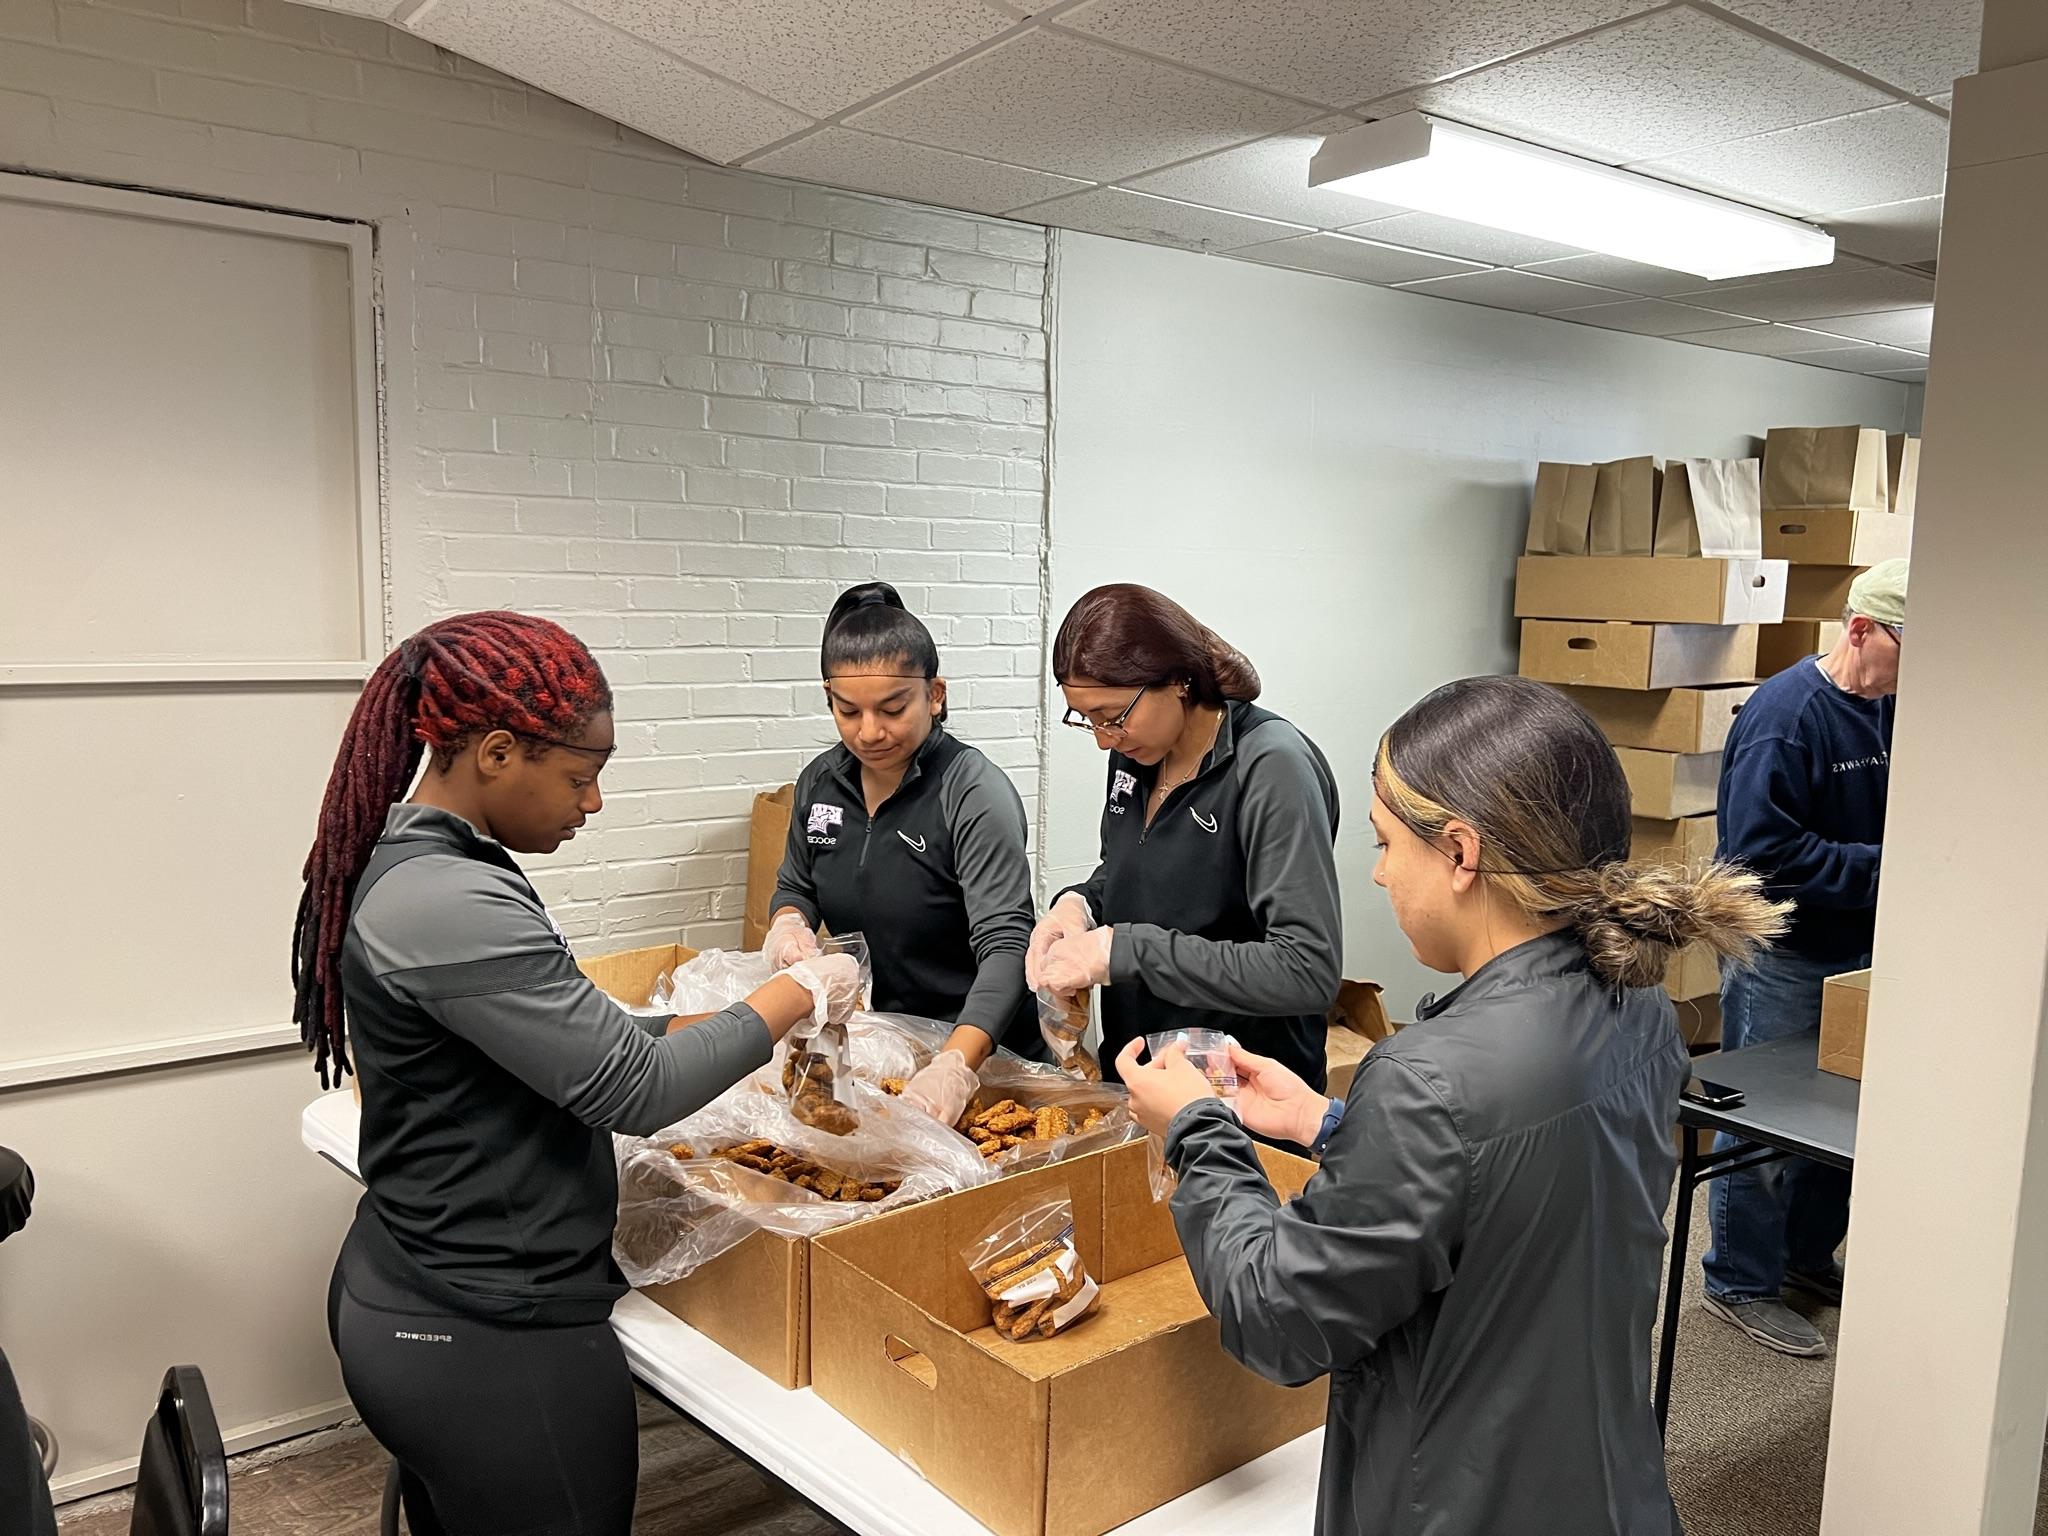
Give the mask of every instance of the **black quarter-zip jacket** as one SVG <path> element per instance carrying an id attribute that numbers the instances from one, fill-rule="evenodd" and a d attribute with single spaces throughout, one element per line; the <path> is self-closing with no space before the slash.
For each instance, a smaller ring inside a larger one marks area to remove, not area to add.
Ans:
<path id="1" fill-rule="evenodd" d="M 982 753 L 935 725 L 896 790 L 871 817 L 866 810 L 859 760 L 842 744 L 812 760 L 797 781 L 788 843 L 771 909 L 795 908 L 811 924 L 842 933 L 861 931 L 869 944 L 877 1009 L 975 1026 L 1019 1054 L 1039 1056 L 1035 1010 L 1024 987 L 1023 960 L 1033 921 L 1023 802 L 1006 774 Z"/>
<path id="2" fill-rule="evenodd" d="M 1244 701 L 1231 701 L 1199 773 L 1169 794 L 1148 828 L 1144 812 L 1159 772 L 1111 752 L 1101 834 L 1101 864 L 1088 882 L 1076 887 L 1099 923 L 1114 926 L 1109 985 L 1102 992 L 1104 1062 L 1138 1036 L 1180 1028 L 1217 1029 L 1233 1034 L 1249 1050 L 1278 1058 L 1318 1089 L 1327 1082 L 1325 1015 L 1340 985 L 1342 945 L 1341 910 L 1333 851 L 1340 808 L 1334 776 L 1319 749 L 1290 722 Z"/>

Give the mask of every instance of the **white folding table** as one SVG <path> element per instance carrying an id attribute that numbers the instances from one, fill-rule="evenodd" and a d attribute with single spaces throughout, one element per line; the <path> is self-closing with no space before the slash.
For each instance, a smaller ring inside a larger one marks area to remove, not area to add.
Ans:
<path id="1" fill-rule="evenodd" d="M 637 1292 L 621 1298 L 611 1317 L 636 1380 L 859 1536 L 992 1536 L 988 1529 L 809 1390 L 786 1391 Z M 1119 1528 L 1119 1536 L 1305 1536 L 1312 1528 L 1322 1435 L 1318 1429 Z M 359 1112 L 350 1092 L 334 1091 L 314 1099 L 301 1116 L 304 1145 L 360 1183 L 357 1159 Z M 1227 1404 L 1191 1405 L 1192 1411 L 1229 1411 Z"/>

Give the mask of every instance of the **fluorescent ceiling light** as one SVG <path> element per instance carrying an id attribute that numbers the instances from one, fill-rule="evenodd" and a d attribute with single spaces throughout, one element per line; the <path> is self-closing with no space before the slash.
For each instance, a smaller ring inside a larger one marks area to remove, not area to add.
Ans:
<path id="1" fill-rule="evenodd" d="M 1832 235 L 1805 223 L 1669 183 L 1410 111 L 1325 138 L 1310 165 L 1309 185 L 1717 280 L 1829 264 L 1835 248 Z"/>

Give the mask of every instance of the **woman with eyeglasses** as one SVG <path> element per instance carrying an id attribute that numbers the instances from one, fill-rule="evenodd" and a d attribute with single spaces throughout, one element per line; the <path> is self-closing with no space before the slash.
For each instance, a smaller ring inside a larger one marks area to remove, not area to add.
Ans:
<path id="1" fill-rule="evenodd" d="M 827 619 L 819 657 L 825 692 L 840 744 L 811 761 L 797 781 L 791 825 L 763 951 L 778 968 L 819 953 L 817 930 L 864 933 L 870 948 L 875 1008 L 954 1024 L 944 1050 L 909 1082 L 902 1097 L 948 1125 L 958 1120 L 978 1084 L 976 1070 L 1000 1044 L 1033 1057 L 1043 1055 L 1022 969 L 1032 916 L 1024 805 L 1007 775 L 984 754 L 946 731 L 947 689 L 932 636 L 888 583 L 872 582 L 842 592 Z"/>
<path id="2" fill-rule="evenodd" d="M 1326 1082 L 1325 1016 L 1341 981 L 1341 915 L 1333 849 L 1339 813 L 1335 781 L 1320 750 L 1291 723 L 1255 705 L 1262 686 L 1252 663 L 1170 598 L 1143 586 L 1118 584 L 1089 591 L 1068 613 L 1055 640 L 1051 663 L 1067 705 L 1065 724 L 1088 731 L 1109 757 L 1099 867 L 1087 882 L 1062 892 L 1032 933 L 1026 967 L 1029 984 L 1067 998 L 1100 984 L 1104 1058 L 1146 1034 L 1181 1028 L 1217 1029 L 1282 1062 L 1318 1088 Z"/>

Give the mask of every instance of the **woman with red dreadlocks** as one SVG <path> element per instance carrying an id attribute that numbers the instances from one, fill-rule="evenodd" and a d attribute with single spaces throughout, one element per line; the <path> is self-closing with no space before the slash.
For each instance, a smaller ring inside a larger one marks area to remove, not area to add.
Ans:
<path id="1" fill-rule="evenodd" d="M 614 749 L 611 690 L 586 647 L 556 624 L 509 612 L 444 619 L 410 638 L 375 670 L 349 721 L 324 800 L 294 934 L 295 1013 L 323 1079 L 356 1069 L 364 1090 L 359 1159 L 367 1188 L 329 1286 L 329 1327 L 349 1393 L 368 1426 L 401 1466 L 407 1521 L 415 1536 L 628 1536 L 638 1468 L 635 1405 L 626 1364 L 607 1317 L 626 1288 L 609 1252 L 618 1191 L 609 1131 L 649 1134 L 699 1108 L 768 1059 L 775 1041 L 851 1015 L 860 981 L 850 956 L 819 956 L 792 967 L 726 1011 L 690 1026 L 629 1015 L 587 981 L 512 855 L 552 852 L 602 807 L 597 778 Z"/>

